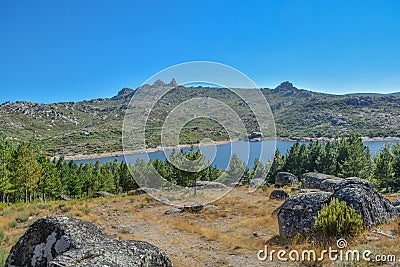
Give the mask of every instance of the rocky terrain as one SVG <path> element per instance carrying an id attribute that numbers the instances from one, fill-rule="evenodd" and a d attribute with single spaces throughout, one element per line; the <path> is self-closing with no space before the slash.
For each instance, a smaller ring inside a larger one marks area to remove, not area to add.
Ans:
<path id="1" fill-rule="evenodd" d="M 286 238 L 280 234 L 280 217 L 271 214 L 284 203 L 293 203 L 296 198 L 303 207 L 307 203 L 315 207 L 317 203 L 314 198 L 307 197 L 321 194 L 321 201 L 332 194 L 331 192 L 319 193 L 306 189 L 307 193 L 300 193 L 290 188 L 281 189 L 291 196 L 288 200 L 269 198 L 275 189 L 258 190 L 251 193 L 244 187 L 236 187 L 229 194 L 214 202 L 203 206 L 202 210 L 195 212 L 168 212 L 175 209 L 144 194 L 128 196 L 115 196 L 76 201 L 59 201 L 46 204 L 29 204 L 4 208 L 0 213 L 0 229 L 7 229 L 2 246 L 10 250 L 12 246 L 16 247 L 11 253 L 11 259 L 19 247 L 24 244 L 25 251 L 32 251 L 37 243 L 46 243 L 52 240 L 52 233 L 58 231 L 69 237 L 70 243 L 80 248 L 75 251 L 66 252 L 65 257 L 58 257 L 58 263 L 66 261 L 66 265 L 54 265 L 58 266 L 68 266 L 68 260 L 79 258 L 91 247 L 91 240 L 107 240 L 99 243 L 97 249 L 101 249 L 118 258 L 125 255 L 126 243 L 135 248 L 137 243 L 130 243 L 129 239 L 147 242 L 157 247 L 169 257 L 174 266 L 277 266 L 280 262 L 258 261 L 257 252 L 267 244 L 270 249 L 319 249 L 314 244 L 293 238 Z M 366 230 L 361 237 L 349 243 L 348 249 L 369 249 L 377 253 L 387 253 L 400 255 L 400 237 L 399 218 Z M 304 266 L 297 262 L 293 263 L 286 262 L 284 266 Z M 394 203 L 400 196 L 394 195 L 388 198 Z M 60 219 L 44 219 L 34 222 L 46 216 L 51 216 Z M 29 214 L 26 220 L 21 220 L 22 214 Z M 48 231 L 39 231 L 46 224 Z M 299 225 L 299 219 L 292 221 L 294 225 Z M 301 209 L 293 214 L 305 214 Z M 115 255 L 116 250 L 122 251 L 122 255 Z M 93 259 L 83 257 L 83 262 Z M 99 257 L 99 262 L 107 259 L 104 257 Z M 89 229 L 90 235 L 85 234 L 85 229 Z M 143 251 L 139 245 L 137 251 Z M 80 220 L 91 222 L 86 224 Z M 64 246 L 57 246 L 59 250 Z M 61 240 L 57 237 L 53 240 Z M 16 225 L 11 223 L 17 221 Z"/>
<path id="2" fill-rule="evenodd" d="M 43 104 L 20 101 L 16 102 L 7 102 L 0 105 L 0 132 L 16 140 L 27 140 L 33 138 L 39 141 L 43 149 L 50 154 L 57 155 L 63 154 L 68 155 L 113 152 L 122 150 L 121 140 L 122 124 L 126 108 L 135 91 L 128 88 L 122 88 L 115 97 L 78 102 L 70 102 L 47 104 Z M 263 88 L 262 91 L 269 103 L 275 118 L 277 135 L 281 137 L 328 137 L 345 134 L 351 130 L 365 136 L 397 136 L 400 131 L 400 97 L 396 94 L 387 95 L 373 94 L 361 94 L 340 96 L 318 93 L 302 89 L 298 89 L 288 82 L 284 82 L 274 89 Z M 249 133 L 256 129 L 255 119 L 245 103 L 223 88 L 193 87 L 187 88 L 178 86 L 159 101 L 150 115 L 147 145 L 151 147 L 157 146 L 160 141 L 159 131 L 163 121 L 169 112 L 178 104 L 185 100 L 195 97 L 209 97 L 223 101 L 235 110 L 245 123 Z M 210 137 L 216 141 L 229 138 L 223 128 L 214 122 L 198 119 L 184 127 L 181 143 L 195 143 L 205 137 Z M 168 84 L 158 80 L 154 85 L 143 85 L 144 89 L 151 93 L 154 88 L 165 86 L 172 87 L 176 86 L 175 80 Z"/>

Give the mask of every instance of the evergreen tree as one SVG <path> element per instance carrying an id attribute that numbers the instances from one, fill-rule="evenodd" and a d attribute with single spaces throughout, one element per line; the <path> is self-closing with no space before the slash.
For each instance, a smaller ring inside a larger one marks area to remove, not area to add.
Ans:
<path id="1" fill-rule="evenodd" d="M 275 178 L 277 173 L 281 171 L 286 171 L 285 166 L 285 157 L 281 154 L 279 150 L 276 150 L 275 153 L 271 166 L 267 175 L 267 182 L 270 183 L 275 183 Z"/>
<path id="2" fill-rule="evenodd" d="M 394 157 L 391 152 L 389 144 L 385 144 L 383 148 L 381 150 L 376 156 L 374 160 L 375 164 L 374 173 L 374 177 L 383 183 L 387 192 L 389 192 L 389 187 L 393 180 L 395 173 L 393 166 L 394 166 Z"/>

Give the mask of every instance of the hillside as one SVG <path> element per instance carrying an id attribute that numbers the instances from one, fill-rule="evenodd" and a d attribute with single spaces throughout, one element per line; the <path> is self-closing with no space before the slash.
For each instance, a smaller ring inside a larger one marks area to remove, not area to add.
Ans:
<path id="1" fill-rule="evenodd" d="M 122 147 L 121 142 L 122 124 L 126 108 L 135 91 L 125 87 L 115 97 L 78 102 L 68 102 L 49 104 L 41 104 L 22 101 L 4 103 L 0 105 L 0 132 L 16 140 L 36 139 L 45 151 L 52 155 L 66 155 L 99 153 L 121 151 Z M 333 95 L 318 93 L 302 89 L 298 89 L 288 82 L 284 82 L 274 89 L 263 88 L 262 91 L 269 103 L 275 117 L 277 132 L 278 137 L 328 137 L 345 134 L 351 131 L 356 132 L 364 136 L 395 136 L 400 135 L 400 98 L 397 94 L 383 95 L 360 94 L 354 95 Z M 187 87 L 178 86 L 164 97 L 151 112 L 147 132 L 147 146 L 152 147 L 157 146 L 160 141 L 159 131 L 163 121 L 170 110 L 182 101 L 196 97 L 206 96 L 223 101 L 235 110 L 243 120 L 249 132 L 256 130 L 255 121 L 247 105 L 233 94 L 223 88 L 193 87 Z M 221 126 L 214 122 L 200 119 L 196 119 L 187 125 L 181 136 L 181 143 L 196 143 L 203 137 L 207 136 L 217 140 L 227 139 L 227 134 Z M 150 95 L 153 89 L 162 86 L 176 85 L 174 80 L 169 84 L 158 81 L 152 85 L 143 85 Z"/>

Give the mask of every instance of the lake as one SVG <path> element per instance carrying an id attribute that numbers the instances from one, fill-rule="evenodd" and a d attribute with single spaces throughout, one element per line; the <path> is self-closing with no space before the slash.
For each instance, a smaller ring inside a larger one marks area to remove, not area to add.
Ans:
<path id="1" fill-rule="evenodd" d="M 252 169 L 255 158 L 259 158 L 264 164 L 267 161 L 272 159 L 275 149 L 275 143 L 272 139 L 259 142 L 252 142 L 240 141 L 212 146 L 204 146 L 199 148 L 206 157 L 209 160 L 220 169 L 228 169 L 229 161 L 233 154 L 237 154 L 241 160 L 248 163 L 248 167 Z M 134 164 L 137 159 L 152 160 L 159 159 L 164 161 L 167 155 L 169 155 L 173 150 L 166 150 L 164 155 L 164 151 L 159 151 L 147 153 L 142 153 L 127 155 L 126 162 Z M 375 155 L 385 143 L 394 141 L 367 141 L 363 143 L 370 148 L 372 155 Z M 276 140 L 276 148 L 284 155 L 296 141 Z M 99 158 L 101 164 L 109 161 L 113 161 L 116 157 L 107 157 L 103 158 Z M 84 163 L 99 160 L 95 158 L 95 159 L 76 160 L 75 163 Z M 118 159 L 120 161 L 124 160 L 124 156 L 119 156 Z M 190 148 L 184 148 L 185 152 Z M 310 142 L 300 142 L 308 144 Z"/>

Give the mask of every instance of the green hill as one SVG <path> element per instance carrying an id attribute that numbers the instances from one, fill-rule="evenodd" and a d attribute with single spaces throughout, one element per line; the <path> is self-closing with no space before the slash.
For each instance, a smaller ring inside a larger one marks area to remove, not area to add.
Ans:
<path id="1" fill-rule="evenodd" d="M 0 107 L 0 132 L 16 140 L 26 140 L 34 138 L 41 144 L 43 150 L 52 155 L 66 155 L 99 153 L 121 151 L 122 147 L 121 140 L 122 124 L 126 108 L 135 90 L 124 88 L 115 97 L 78 102 L 66 102 L 50 104 L 42 104 L 20 101 L 3 103 Z M 384 136 L 400 136 L 400 96 L 393 94 L 388 95 L 380 94 L 333 95 L 318 93 L 302 89 L 298 89 L 288 82 L 284 82 L 274 89 L 261 89 L 269 103 L 275 118 L 278 137 L 330 137 L 346 134 L 352 131 L 369 137 Z M 187 87 L 178 86 L 163 97 L 151 112 L 146 134 L 148 147 L 153 147 L 158 145 L 160 141 L 159 131 L 163 121 L 171 110 L 178 104 L 191 98 L 204 96 L 221 100 L 234 109 L 244 122 L 248 132 L 257 130 L 255 120 L 246 104 L 228 90 L 221 88 L 195 87 Z M 215 140 L 222 140 L 227 139 L 227 134 L 221 125 L 209 120 L 197 119 L 186 125 L 181 135 L 181 143 L 196 143 L 204 137 L 210 137 Z M 144 85 L 150 96 L 153 89 L 161 86 L 168 86 L 175 85 L 174 81 L 168 84 L 158 80 L 154 85 Z"/>

